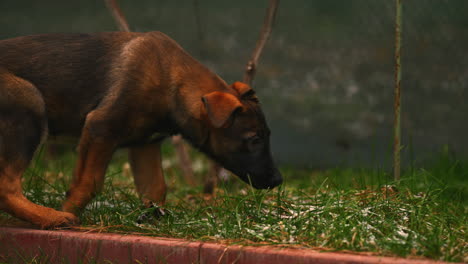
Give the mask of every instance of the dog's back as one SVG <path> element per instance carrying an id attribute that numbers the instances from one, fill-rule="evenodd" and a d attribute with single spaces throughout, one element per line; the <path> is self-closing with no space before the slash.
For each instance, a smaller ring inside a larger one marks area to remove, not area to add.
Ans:
<path id="1" fill-rule="evenodd" d="M 106 90 L 105 77 L 111 66 L 113 56 L 123 44 L 133 38 L 137 34 L 125 33 L 101 33 L 99 34 L 48 34 L 22 37 L 0 41 L 0 70 L 6 71 L 34 84 L 41 93 L 46 104 L 50 132 L 53 134 L 67 132 L 79 132 L 85 116 L 99 101 Z M 60 126 L 53 125 L 58 122 Z"/>
<path id="2" fill-rule="evenodd" d="M 118 53 L 122 45 L 138 35 L 137 33 L 100 33 L 96 34 L 51 34 L 28 36 L 4 40 L 0 41 L 0 67 L 6 68 L 10 72 L 35 84 L 41 91 L 43 87 L 64 87 L 72 85 L 86 88 L 91 83 L 95 84 L 101 81 L 103 73 L 108 70 L 113 53 Z M 65 89 L 70 89 L 74 87 L 68 87 Z"/>

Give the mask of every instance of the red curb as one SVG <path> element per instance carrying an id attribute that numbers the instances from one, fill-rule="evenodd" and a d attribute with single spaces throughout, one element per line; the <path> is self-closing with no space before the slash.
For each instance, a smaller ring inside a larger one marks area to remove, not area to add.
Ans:
<path id="1" fill-rule="evenodd" d="M 200 258 L 200 263 L 242 263 L 269 264 L 273 263 L 290 264 L 333 264 L 337 263 L 348 264 L 356 264 L 360 263 L 367 264 L 377 263 L 386 264 L 415 264 L 417 263 L 424 264 L 447 263 L 438 261 L 410 259 L 387 257 L 357 255 L 342 253 L 319 252 L 309 249 L 304 249 L 284 248 L 268 246 L 257 247 L 247 246 L 225 246 L 212 243 L 206 243 L 201 247 Z"/>
<path id="2" fill-rule="evenodd" d="M 27 260 L 37 258 L 45 261 L 39 263 L 171 263 L 235 263 L 239 264 L 248 263 L 279 263 L 284 264 L 306 263 L 329 264 L 334 263 L 353 264 L 357 263 L 408 264 L 425 264 L 446 263 L 435 261 L 387 257 L 367 256 L 337 253 L 322 253 L 306 249 L 296 249 L 267 246 L 258 247 L 248 246 L 229 246 L 212 243 L 195 242 L 179 239 L 158 238 L 130 235 L 107 234 L 97 233 L 85 233 L 73 231 L 51 231 L 0 227 L 0 262 L 15 263 L 23 263 Z"/>

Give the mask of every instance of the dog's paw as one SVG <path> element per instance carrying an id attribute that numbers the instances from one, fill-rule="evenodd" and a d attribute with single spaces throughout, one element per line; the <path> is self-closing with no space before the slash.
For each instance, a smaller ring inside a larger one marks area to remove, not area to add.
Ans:
<path id="1" fill-rule="evenodd" d="M 44 219 L 40 221 L 39 225 L 41 229 L 48 229 L 59 228 L 75 226 L 80 224 L 79 218 L 73 214 L 72 213 L 56 211 L 54 209 L 54 212 L 49 215 Z"/>
<path id="2" fill-rule="evenodd" d="M 146 209 L 143 213 L 139 215 L 136 221 L 139 224 L 147 223 L 151 221 L 152 220 L 157 220 L 163 217 L 167 216 L 168 212 L 169 211 L 165 210 L 161 207 L 153 203 L 154 204 L 151 204 L 149 208 Z"/>

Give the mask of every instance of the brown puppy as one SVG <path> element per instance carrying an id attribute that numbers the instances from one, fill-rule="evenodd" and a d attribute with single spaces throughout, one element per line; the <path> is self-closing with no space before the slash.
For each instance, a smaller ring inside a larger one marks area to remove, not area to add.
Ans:
<path id="1" fill-rule="evenodd" d="M 120 147 L 128 147 L 130 161 L 137 190 L 145 204 L 164 204 L 166 189 L 161 165 L 160 144 L 163 137 L 179 133 L 203 152 L 256 188 L 272 188 L 282 183 L 282 178 L 272 159 L 269 144 L 270 132 L 253 90 L 245 84 L 237 82 L 230 86 L 189 55 L 173 40 L 160 32 L 140 33 L 115 33 L 90 34 L 53 34 L 22 37 L 0 41 L 0 208 L 13 215 L 44 228 L 77 223 L 77 215 L 102 187 L 106 169 L 114 151 Z M 54 135 L 66 135 L 79 137 L 79 156 L 74 173 L 73 181 L 62 208 L 63 212 L 37 205 L 26 199 L 22 194 L 21 177 L 37 148 L 47 134 Z"/>

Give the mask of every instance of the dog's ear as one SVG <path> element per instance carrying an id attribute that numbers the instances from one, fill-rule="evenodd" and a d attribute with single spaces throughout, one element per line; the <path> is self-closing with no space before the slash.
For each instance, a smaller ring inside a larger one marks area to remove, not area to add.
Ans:
<path id="1" fill-rule="evenodd" d="M 215 91 L 205 95 L 202 98 L 203 103 L 207 113 L 209 119 L 213 127 L 219 128 L 226 124 L 228 120 L 232 117 L 235 112 L 236 111 L 242 108 L 242 104 L 237 97 L 231 94 L 222 92 Z"/>
<path id="2" fill-rule="evenodd" d="M 236 90 L 239 95 L 239 96 L 241 99 L 250 100 L 257 102 L 259 101 L 257 96 L 256 96 L 255 92 L 249 85 L 242 82 L 236 81 L 238 82 L 234 82 L 231 86 L 234 90 Z"/>

